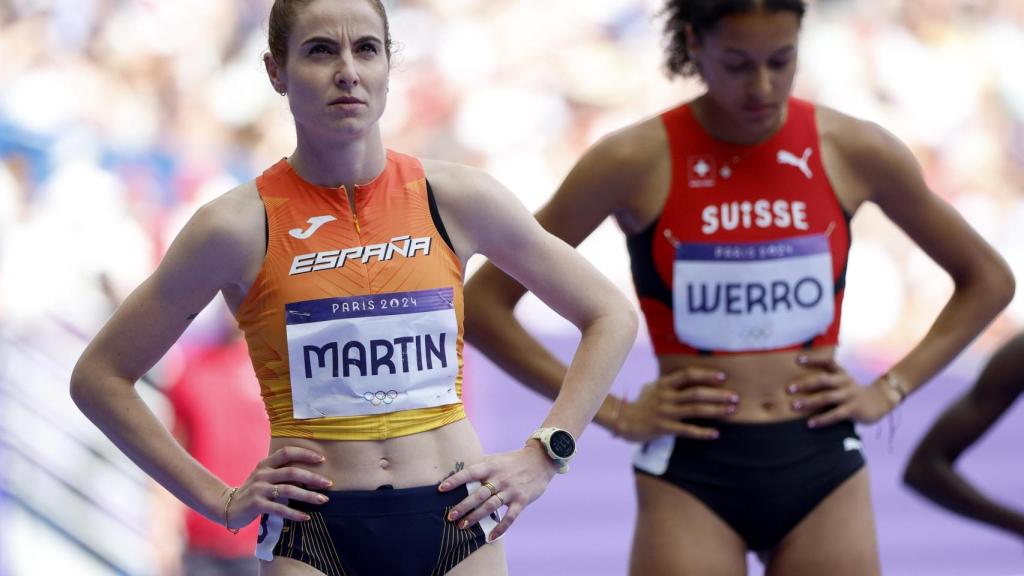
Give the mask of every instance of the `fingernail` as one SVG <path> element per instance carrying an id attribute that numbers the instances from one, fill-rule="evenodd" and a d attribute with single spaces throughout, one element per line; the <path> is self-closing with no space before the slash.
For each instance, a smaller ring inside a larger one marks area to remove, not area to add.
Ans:
<path id="1" fill-rule="evenodd" d="M 724 381 L 726 378 L 726 374 L 723 372 L 719 372 L 715 374 L 715 378 L 720 381 Z"/>
<path id="2" fill-rule="evenodd" d="M 813 420 L 808 422 L 808 426 L 811 428 L 815 428 L 818 427 L 818 422 Z"/>
<path id="3" fill-rule="evenodd" d="M 448 516 L 448 520 L 453 522 L 458 519 L 459 515 L 460 514 L 456 511 L 452 511 Z"/>
<path id="4" fill-rule="evenodd" d="M 444 482 L 439 485 L 439 491 L 444 491 L 448 490 L 450 486 L 448 482 Z"/>
<path id="5" fill-rule="evenodd" d="M 802 409 L 803 405 L 802 401 L 797 401 L 792 403 L 792 407 L 797 410 Z"/>
<path id="6" fill-rule="evenodd" d="M 797 358 L 797 362 L 800 363 L 805 363 L 808 361 L 808 357 L 805 355 L 799 355 Z"/>
<path id="7" fill-rule="evenodd" d="M 304 520 L 302 521 L 307 521 L 311 520 L 311 516 L 307 515 L 303 515 L 302 519 Z"/>
<path id="8" fill-rule="evenodd" d="M 715 439 L 719 438 L 719 432 L 715 431 L 710 434 L 710 437 L 711 439 Z"/>
<path id="9" fill-rule="evenodd" d="M 734 403 L 738 403 L 740 399 L 738 395 L 733 395 L 729 397 L 729 401 L 733 402 Z"/>
<path id="10" fill-rule="evenodd" d="M 468 523 L 466 520 L 461 521 L 458 526 L 459 528 L 460 529 L 464 529 L 467 527 Z"/>
<path id="11" fill-rule="evenodd" d="M 329 501 L 329 498 L 325 495 L 321 495 L 323 494 L 319 495 L 319 499 L 321 503 L 325 503 Z"/>
<path id="12" fill-rule="evenodd" d="M 796 393 L 797 391 L 797 386 L 794 384 L 792 384 L 787 387 L 787 391 L 790 393 Z"/>
<path id="13" fill-rule="evenodd" d="M 324 456 L 320 455 L 319 454 L 318 461 L 319 462 L 323 462 L 327 459 Z"/>
<path id="14" fill-rule="evenodd" d="M 328 488 L 333 486 L 333 481 L 331 480 L 326 480 L 325 485 L 325 487 L 329 487 Z"/>
<path id="15" fill-rule="evenodd" d="M 737 409 L 735 405 L 731 405 L 726 407 L 726 413 L 730 414 L 735 413 Z"/>

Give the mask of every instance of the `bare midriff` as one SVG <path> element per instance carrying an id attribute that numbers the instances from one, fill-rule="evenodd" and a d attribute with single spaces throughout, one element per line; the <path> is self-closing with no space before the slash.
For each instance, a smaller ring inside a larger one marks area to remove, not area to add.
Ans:
<path id="1" fill-rule="evenodd" d="M 466 418 L 442 427 L 424 432 L 386 440 L 358 441 L 316 440 L 303 438 L 277 437 L 271 438 L 270 453 L 287 446 L 296 446 L 313 450 L 326 458 L 321 465 L 294 464 L 325 476 L 334 482 L 330 490 L 373 490 L 385 485 L 390 485 L 397 489 L 437 484 L 459 466 L 469 466 L 483 458 L 483 450 L 474 429 Z"/>
<path id="2" fill-rule="evenodd" d="M 740 399 L 736 413 L 722 420 L 737 422 L 772 422 L 796 419 L 810 416 L 806 412 L 793 409 L 792 404 L 802 396 L 789 394 L 786 389 L 794 380 L 812 373 L 818 369 L 810 369 L 799 364 L 796 359 L 802 355 L 812 355 L 816 358 L 833 358 L 835 347 L 820 347 L 813 350 L 802 350 L 722 356 L 702 356 L 662 355 L 657 358 L 661 375 L 665 375 L 688 366 L 720 370 L 728 376 L 722 386 L 738 394 Z"/>

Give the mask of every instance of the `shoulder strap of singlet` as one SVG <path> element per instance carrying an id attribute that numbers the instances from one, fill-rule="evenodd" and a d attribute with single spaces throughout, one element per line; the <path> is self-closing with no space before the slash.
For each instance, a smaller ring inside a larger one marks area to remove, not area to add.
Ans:
<path id="1" fill-rule="evenodd" d="M 437 206 L 435 197 L 429 181 L 424 178 L 425 181 L 429 208 L 432 220 L 435 227 L 445 242 L 454 254 L 455 250 L 446 229 Z"/>

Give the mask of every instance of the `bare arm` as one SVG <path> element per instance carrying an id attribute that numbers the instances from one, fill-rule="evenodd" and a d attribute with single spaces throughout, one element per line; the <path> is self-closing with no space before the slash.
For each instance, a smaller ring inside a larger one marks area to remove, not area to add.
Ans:
<path id="1" fill-rule="evenodd" d="M 982 493 L 955 470 L 955 463 L 962 453 L 980 439 L 1014 402 L 1024 388 L 1024 335 L 1019 335 L 997 351 L 982 372 L 974 387 L 946 409 L 914 451 L 904 474 L 904 483 L 941 506 L 961 515 L 1002 528 L 1024 538 L 1024 515 L 994 501 Z"/>
<path id="2" fill-rule="evenodd" d="M 484 173 L 466 167 L 436 163 L 424 163 L 437 194 L 438 205 L 455 248 L 464 262 L 474 253 L 482 253 L 580 329 L 582 338 L 570 366 L 558 375 L 560 383 L 554 404 L 541 426 L 560 427 L 579 437 L 604 399 L 635 338 L 638 318 L 626 298 L 604 277 L 568 245 L 546 232 L 509 191 Z M 484 460 L 448 477 L 439 488 L 446 491 L 473 480 L 488 485 L 475 491 L 452 509 L 449 518 L 464 528 L 507 504 L 507 513 L 490 536 L 497 537 L 507 531 L 522 510 L 541 495 L 558 468 L 536 442 L 530 442 L 521 450 L 488 456 Z M 467 320 L 486 311 L 467 306 Z"/>
<path id="3" fill-rule="evenodd" d="M 71 395 L 77 405 L 130 459 L 184 503 L 215 522 L 223 523 L 228 486 L 201 465 L 186 452 L 140 398 L 134 386 L 135 382 L 154 365 L 173 344 L 196 315 L 220 290 L 239 286 L 251 272 L 251 264 L 262 259 L 262 227 L 254 234 L 239 222 L 260 222 L 263 215 L 247 219 L 246 204 L 226 196 L 200 209 L 179 235 L 156 271 L 128 297 L 86 349 L 74 369 L 71 380 Z M 240 526 L 245 515 L 233 505 L 232 510 L 239 513 L 232 525 Z M 251 508 L 252 498 L 247 498 L 243 506 Z M 283 513 L 298 520 L 296 511 Z"/>
<path id="4" fill-rule="evenodd" d="M 567 368 L 533 337 L 514 316 L 513 310 L 528 288 L 491 263 L 487 263 L 471 278 L 466 287 L 467 339 L 512 376 L 540 394 L 552 399 L 558 397 Z M 577 246 L 610 215 L 622 215 L 626 211 L 620 196 L 646 184 L 640 180 L 644 166 L 637 166 L 637 159 L 646 152 L 631 134 L 617 134 L 606 138 L 585 154 L 574 167 L 553 197 L 536 215 L 536 219 L 545 229 L 571 246 Z M 610 398 L 601 404 L 596 421 L 607 427 L 611 426 L 618 399 Z"/>
<path id="5" fill-rule="evenodd" d="M 472 253 L 482 253 L 497 267 L 511 275 L 510 281 L 522 292 L 528 288 L 553 309 L 580 329 L 582 338 L 572 363 L 566 369 L 517 325 L 511 331 L 519 333 L 533 345 L 520 348 L 520 352 L 534 351 L 543 356 L 542 364 L 546 382 L 552 383 L 550 396 L 556 400 L 544 424 L 564 428 L 575 434 L 581 433 L 598 408 L 634 341 L 637 328 L 637 318 L 630 303 L 609 281 L 567 244 L 545 231 L 508 190 L 484 173 L 462 167 L 450 167 L 431 177 L 438 190 L 439 205 L 450 218 L 445 220 L 457 250 L 464 260 Z M 467 296 L 466 326 L 477 326 L 478 316 L 487 316 L 488 311 L 470 302 Z"/>
<path id="6" fill-rule="evenodd" d="M 890 370 L 890 375 L 909 394 L 933 377 L 966 347 L 1013 298 L 1015 284 L 1011 271 L 1002 258 L 964 220 L 956 210 L 930 191 L 910 150 L 893 136 L 876 125 L 833 113 L 829 115 L 822 141 L 829 139 L 839 150 L 847 169 L 858 175 L 862 183 L 865 197 L 856 200 L 871 200 L 952 278 L 956 289 L 922 340 Z M 878 379 L 872 385 L 853 391 L 826 392 L 820 395 L 824 399 L 830 394 L 843 394 L 843 402 L 828 412 L 811 420 L 813 425 L 824 425 L 848 418 L 863 422 L 874 422 L 891 410 L 900 399 L 885 379 Z M 811 409 L 819 408 L 819 398 L 804 403 Z"/>
<path id="7" fill-rule="evenodd" d="M 571 171 L 548 204 L 537 213 L 537 220 L 544 228 L 570 245 L 577 246 L 610 215 L 616 218 L 621 228 L 628 234 L 639 233 L 658 217 L 667 195 L 671 178 L 671 164 L 664 128 L 658 116 L 605 137 L 583 156 Z M 596 414 L 596 422 L 628 440 L 643 441 L 666 434 L 676 434 L 696 439 L 712 439 L 718 436 L 715 429 L 686 422 L 685 418 L 726 418 L 734 412 L 739 396 L 727 387 L 727 375 L 716 370 L 692 366 L 663 376 L 644 386 L 638 398 L 631 402 L 608 394 Z M 467 338 L 504 370 L 540 394 L 555 399 L 559 393 L 567 367 L 546 350 L 518 321 L 512 312 L 527 288 L 493 265 L 487 264 L 467 283 Z"/>

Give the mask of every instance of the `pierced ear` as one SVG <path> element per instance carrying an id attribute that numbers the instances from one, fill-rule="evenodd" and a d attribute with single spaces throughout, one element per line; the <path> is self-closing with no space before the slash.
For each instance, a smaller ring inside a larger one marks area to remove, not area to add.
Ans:
<path id="1" fill-rule="evenodd" d="M 276 92 L 283 96 L 287 94 L 285 79 L 283 77 L 282 70 L 270 52 L 265 52 L 263 56 L 264 63 L 267 74 L 272 86 Z"/>

